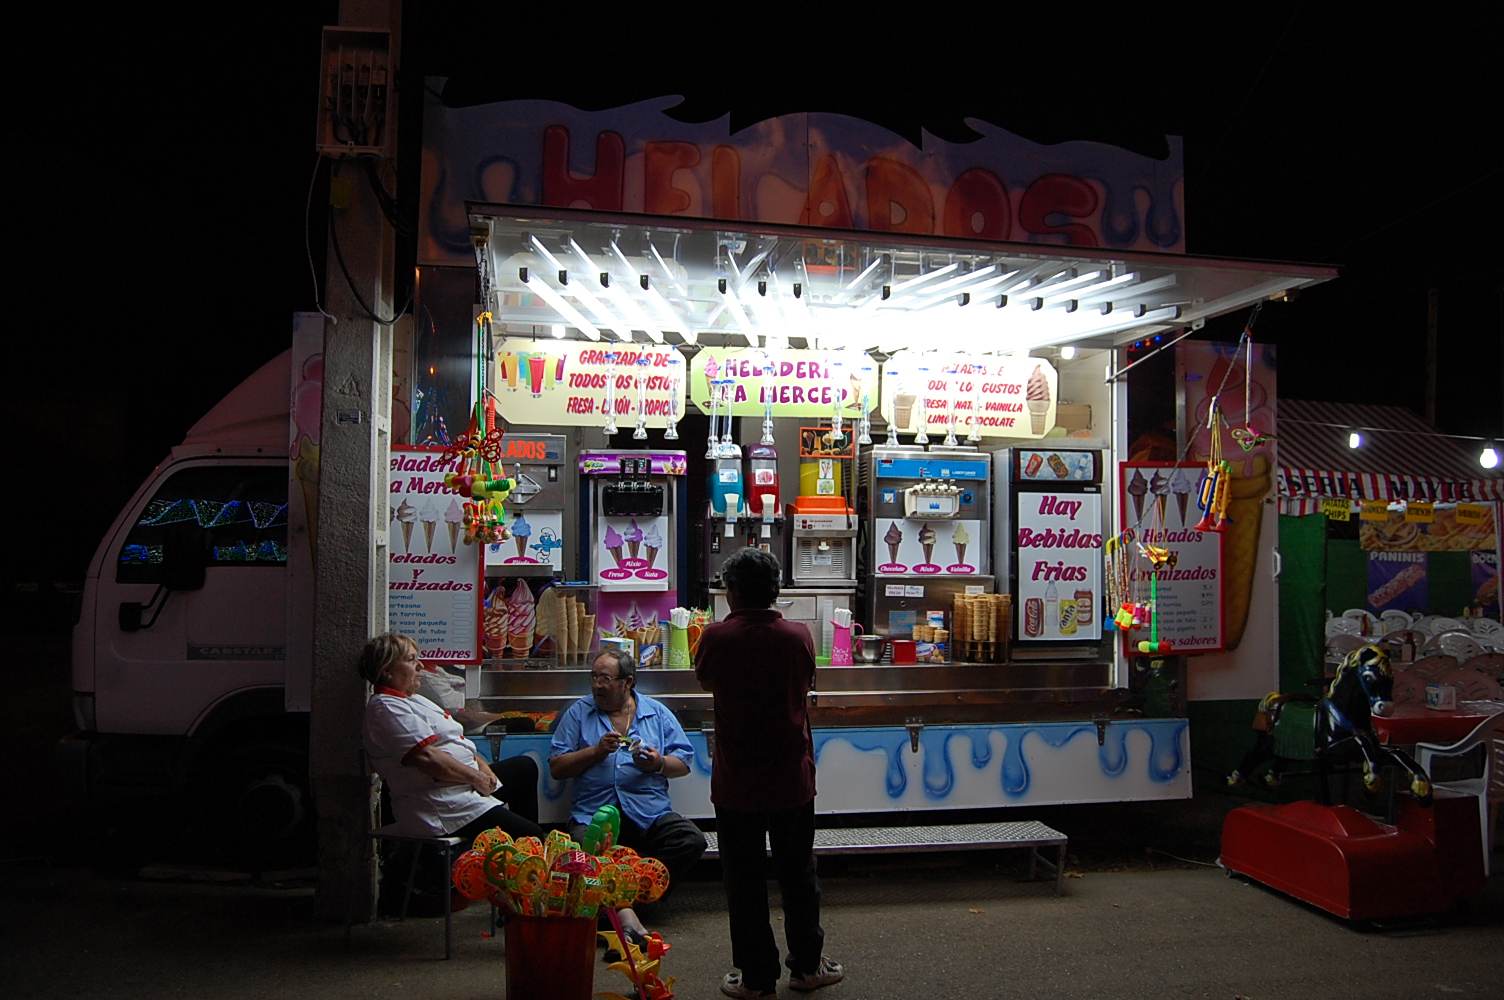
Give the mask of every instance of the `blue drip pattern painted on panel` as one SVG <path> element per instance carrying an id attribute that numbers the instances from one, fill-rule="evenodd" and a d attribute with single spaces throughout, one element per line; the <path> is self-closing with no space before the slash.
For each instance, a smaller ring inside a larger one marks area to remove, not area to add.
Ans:
<path id="1" fill-rule="evenodd" d="M 945 800 L 955 787 L 955 770 L 950 753 L 953 739 L 964 736 L 971 742 L 970 764 L 978 771 L 988 766 L 992 758 L 991 734 L 999 733 L 1005 741 L 999 776 L 1002 792 L 1011 799 L 1027 795 L 1032 779 L 1023 751 L 1024 740 L 1032 734 L 1057 751 L 1078 737 L 1096 738 L 1096 726 L 1085 724 L 1072 726 L 1002 726 L 983 729 L 932 729 L 920 733 L 920 743 L 924 750 L 921 781 L 927 799 Z M 1167 720 L 1157 725 L 1116 722 L 1109 725 L 1097 754 L 1102 774 L 1116 779 L 1125 775 L 1130 761 L 1126 741 L 1130 731 L 1145 731 L 1151 742 L 1146 771 L 1151 780 L 1164 784 L 1181 776 L 1184 765 L 1181 743 L 1187 724 L 1184 720 Z M 898 800 L 907 792 L 908 778 L 903 755 L 912 752 L 908 733 L 904 729 L 878 732 L 866 731 L 815 733 L 817 761 L 826 743 L 833 739 L 843 740 L 858 752 L 884 754 L 886 792 L 891 799 Z"/>

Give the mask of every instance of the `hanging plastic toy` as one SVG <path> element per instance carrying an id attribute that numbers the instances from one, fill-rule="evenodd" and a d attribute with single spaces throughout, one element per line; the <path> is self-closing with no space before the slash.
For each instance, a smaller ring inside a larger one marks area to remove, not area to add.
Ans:
<path id="1" fill-rule="evenodd" d="M 1245 453 L 1278 438 L 1272 434 L 1261 434 L 1253 426 L 1251 420 L 1252 375 L 1253 365 L 1253 342 L 1251 338 L 1252 327 L 1262 306 L 1261 301 L 1255 307 L 1245 327 L 1242 337 L 1246 345 L 1244 368 L 1244 393 L 1245 397 L 1244 416 L 1244 428 L 1232 428 L 1230 433 Z"/>
<path id="2" fill-rule="evenodd" d="M 1210 441 L 1207 468 L 1198 485 L 1198 497 L 1197 504 L 1203 515 L 1196 527 L 1197 531 L 1223 531 L 1227 522 L 1226 513 L 1229 501 L 1230 479 L 1230 464 L 1223 459 L 1221 427 L 1223 422 L 1219 407 L 1219 397 L 1213 396 L 1210 402 L 1207 423 L 1210 434 Z"/>
<path id="3" fill-rule="evenodd" d="M 517 479 L 506 475 L 502 467 L 502 431 L 498 424 L 494 397 L 486 388 L 485 365 L 480 365 L 475 388 L 477 401 L 466 432 L 456 438 L 440 457 L 446 463 L 455 462 L 455 470 L 444 476 L 444 485 L 466 499 L 462 507 L 466 544 L 501 542 L 511 536 L 505 522 L 503 502 L 517 484 Z M 477 352 L 482 354 L 490 313 L 483 313 L 476 319 Z"/>

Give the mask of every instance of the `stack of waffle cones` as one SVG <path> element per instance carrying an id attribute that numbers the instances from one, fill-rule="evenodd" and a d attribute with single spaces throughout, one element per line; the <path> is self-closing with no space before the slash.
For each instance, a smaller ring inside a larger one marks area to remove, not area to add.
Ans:
<path id="1" fill-rule="evenodd" d="M 954 600 L 952 616 L 951 645 L 954 659 L 975 662 L 1001 662 L 1007 659 L 1011 630 L 1011 611 L 1012 599 L 1010 595 L 981 594 L 977 595 L 957 595 Z"/>
<path id="2" fill-rule="evenodd" d="M 662 630 L 659 625 L 647 625 L 640 629 L 628 630 L 625 637 L 633 640 L 639 653 L 639 661 L 641 666 L 662 666 L 661 655 Z M 648 662 L 648 658 L 644 653 L 647 647 L 655 645 L 659 646 L 659 653 L 658 662 Z"/>
<path id="3" fill-rule="evenodd" d="M 595 629 L 596 616 L 587 614 L 585 602 L 568 594 L 559 597 L 554 609 L 555 619 L 552 624 L 561 664 L 577 664 L 583 662 L 592 648 Z"/>

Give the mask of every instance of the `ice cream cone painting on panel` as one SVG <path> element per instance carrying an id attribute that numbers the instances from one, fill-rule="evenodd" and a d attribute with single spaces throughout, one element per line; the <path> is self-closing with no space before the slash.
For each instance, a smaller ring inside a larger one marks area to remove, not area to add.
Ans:
<path id="1" fill-rule="evenodd" d="M 1222 547 L 1224 638 L 1226 650 L 1235 650 L 1243 637 L 1249 618 L 1255 577 L 1259 570 L 1264 502 L 1274 486 L 1276 415 L 1272 345 L 1254 345 L 1254 371 L 1249 374 L 1243 344 L 1198 343 L 1177 345 L 1178 363 L 1183 371 L 1200 377 L 1186 381 L 1186 423 L 1194 430 L 1186 457 L 1192 461 L 1206 461 L 1213 451 L 1213 429 L 1207 426 L 1213 396 L 1224 419 L 1216 429 L 1228 467 L 1227 497 Z M 1230 428 L 1258 427 L 1260 440 L 1246 450 L 1231 437 Z M 1172 475 L 1169 487 L 1179 509 L 1181 494 L 1176 492 L 1180 485 Z"/>

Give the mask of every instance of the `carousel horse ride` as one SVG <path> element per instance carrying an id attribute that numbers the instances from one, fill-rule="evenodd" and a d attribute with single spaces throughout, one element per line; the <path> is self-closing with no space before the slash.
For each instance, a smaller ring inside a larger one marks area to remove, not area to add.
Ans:
<path id="1" fill-rule="evenodd" d="M 1382 745 L 1371 725 L 1372 715 L 1387 716 L 1392 710 L 1393 675 L 1386 652 L 1372 644 L 1353 651 L 1341 663 L 1327 695 L 1315 704 L 1312 733 L 1323 802 L 1300 801 L 1281 806 L 1254 804 L 1231 810 L 1224 822 L 1219 862 L 1229 875 L 1242 874 L 1349 920 L 1372 920 L 1441 912 L 1484 885 L 1477 808 L 1471 797 L 1433 789 L 1425 771 L 1402 749 Z M 1381 823 L 1351 807 L 1327 803 L 1327 768 L 1362 760 L 1365 788 L 1371 793 L 1380 786 L 1380 768 L 1388 764 L 1408 774 L 1409 794 L 1398 801 L 1393 825 Z M 1264 761 L 1273 759 L 1275 782 L 1283 766 L 1272 741 L 1264 734 L 1228 782 L 1236 785 Z M 1275 695 L 1261 703 L 1261 711 L 1275 716 L 1295 706 Z"/>

